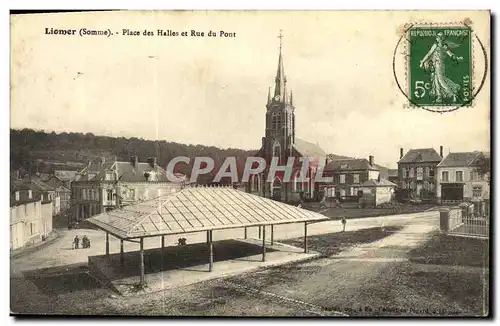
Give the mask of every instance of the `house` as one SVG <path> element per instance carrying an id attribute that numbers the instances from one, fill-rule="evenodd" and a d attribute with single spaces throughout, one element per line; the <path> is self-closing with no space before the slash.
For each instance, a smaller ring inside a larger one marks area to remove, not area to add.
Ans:
<path id="1" fill-rule="evenodd" d="M 490 188 L 490 173 L 486 171 L 481 171 L 481 160 L 489 160 L 489 153 L 475 151 L 473 152 L 460 152 L 450 153 L 438 164 L 437 169 L 438 173 L 436 197 L 438 202 L 444 204 L 465 202 L 476 202 L 478 206 L 483 206 L 485 201 L 489 204 Z"/>
<path id="2" fill-rule="evenodd" d="M 288 90 L 287 79 L 284 72 L 284 68 L 281 44 L 273 94 L 271 97 L 271 88 L 268 92 L 265 117 L 265 132 L 260 149 L 255 156 L 263 158 L 267 164 L 264 171 L 257 175 L 251 175 L 250 179 L 246 186 L 247 192 L 284 202 L 297 202 L 303 199 L 318 199 L 318 185 L 315 181 L 316 174 L 320 165 L 324 165 L 326 161 L 326 153 L 316 144 L 297 138 L 296 133 L 295 109 L 292 92 Z M 286 165 L 289 159 L 293 159 L 293 165 L 291 180 L 285 180 L 283 171 L 279 171 L 269 179 L 269 168 L 273 159 L 277 160 L 280 166 Z M 309 165 L 305 176 L 299 176 L 303 159 L 307 159 Z"/>
<path id="3" fill-rule="evenodd" d="M 50 201 L 52 204 L 52 216 L 57 215 L 61 210 L 61 206 L 60 197 L 56 190 L 56 188 L 44 182 L 42 178 L 38 175 L 26 175 L 23 179 L 18 181 L 30 187 L 33 192 L 33 196 L 40 197 L 42 201 Z"/>
<path id="4" fill-rule="evenodd" d="M 391 182 L 397 185 L 399 184 L 398 169 L 388 169 L 388 177 L 387 179 Z"/>
<path id="5" fill-rule="evenodd" d="M 369 159 L 352 159 L 336 160 L 328 162 L 325 168 L 323 175 L 326 177 L 333 177 L 333 182 L 322 185 L 323 190 L 327 197 L 336 197 L 344 201 L 358 201 L 360 195 L 359 191 L 362 190 L 362 186 L 366 181 L 380 178 L 380 173 L 379 168 L 374 162 L 374 156 L 369 156 Z"/>
<path id="6" fill-rule="evenodd" d="M 25 184 L 16 180 L 11 180 L 10 191 L 10 250 L 18 250 L 25 246 L 39 242 L 43 240 L 49 235 L 52 230 L 52 201 L 43 199 L 37 189 L 32 189 L 35 188 L 33 184 Z"/>
<path id="7" fill-rule="evenodd" d="M 399 186 L 404 192 L 405 199 L 416 198 L 433 201 L 435 200 L 436 186 L 436 181 L 437 165 L 441 162 L 443 153 L 443 146 L 440 146 L 440 153 L 438 154 L 433 148 L 411 149 L 404 155 L 403 147 L 400 150 L 400 159 L 398 162 L 398 168 Z"/>
<path id="8" fill-rule="evenodd" d="M 55 187 L 53 187 L 42 181 L 41 177 L 36 176 L 32 176 L 27 182 L 32 184 L 35 191 L 35 193 L 39 193 L 42 200 L 48 201 L 52 201 L 52 215 L 58 215 L 61 210 L 60 196 L 57 192 Z"/>
<path id="9" fill-rule="evenodd" d="M 77 222 L 89 217 L 114 208 L 131 204 L 161 196 L 181 190 L 185 185 L 185 177 L 181 176 L 182 182 L 171 182 L 167 176 L 167 171 L 158 165 L 155 158 L 149 158 L 147 162 L 139 162 L 138 156 L 132 156 L 128 162 L 118 161 L 107 162 L 103 159 L 98 161 L 90 162 L 88 166 L 78 173 L 76 179 L 71 184 L 71 202 L 73 219 Z M 178 179 L 180 175 L 175 175 Z"/>
<path id="10" fill-rule="evenodd" d="M 77 176 L 78 171 L 70 170 L 54 170 L 54 177 L 58 179 L 63 184 L 65 188 L 70 189 L 71 185 L 71 182 L 75 180 Z"/>
<path id="11" fill-rule="evenodd" d="M 363 183 L 361 187 L 362 195 L 362 204 L 370 206 L 376 206 L 393 201 L 395 193 L 396 184 L 385 179 L 375 180 L 377 179 L 371 179 Z"/>

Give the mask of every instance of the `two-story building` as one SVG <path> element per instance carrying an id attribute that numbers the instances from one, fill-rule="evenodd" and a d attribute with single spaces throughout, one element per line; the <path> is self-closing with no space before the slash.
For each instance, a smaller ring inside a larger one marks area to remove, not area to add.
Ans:
<path id="1" fill-rule="evenodd" d="M 108 162 L 104 160 L 93 162 L 79 173 L 77 179 L 71 183 L 71 199 L 73 211 L 73 221 L 79 221 L 102 212 L 141 201 L 151 199 L 181 190 L 185 184 L 185 177 L 180 175 L 174 176 L 183 180 L 178 182 L 171 182 L 167 176 L 167 171 L 158 165 L 155 158 L 149 158 L 147 162 L 140 162 L 135 155 L 127 162 L 118 161 Z"/>
<path id="2" fill-rule="evenodd" d="M 400 159 L 398 162 L 398 186 L 406 193 L 405 198 L 419 198 L 423 200 L 435 200 L 436 188 L 436 183 L 437 165 L 441 162 L 443 153 L 443 146 L 440 146 L 440 151 L 439 155 L 433 148 L 411 149 L 405 155 L 402 147 L 400 150 Z"/>
<path id="3" fill-rule="evenodd" d="M 483 172 L 480 168 L 481 160 L 489 158 L 489 153 L 476 151 L 474 152 L 467 152 L 449 153 L 437 167 L 437 189 L 436 196 L 438 203 L 448 204 L 449 203 L 459 203 L 464 201 L 469 202 L 476 202 L 480 205 L 485 201 L 489 202 L 490 192 L 489 180 L 490 176 L 488 172 Z"/>
<path id="4" fill-rule="evenodd" d="M 11 180 L 10 190 L 10 250 L 18 250 L 25 246 L 39 242 L 46 238 L 52 230 L 52 201 L 43 198 L 36 188 L 35 190 L 33 184 L 26 184 L 16 180 Z"/>
<path id="5" fill-rule="evenodd" d="M 322 185 L 323 191 L 327 197 L 336 197 L 345 201 L 357 201 L 360 195 L 358 192 L 362 190 L 362 186 L 366 181 L 379 179 L 380 173 L 378 166 L 374 162 L 374 157 L 369 155 L 369 159 L 345 159 L 329 161 L 325 167 L 323 175 L 326 177 L 333 177 L 333 182 Z"/>

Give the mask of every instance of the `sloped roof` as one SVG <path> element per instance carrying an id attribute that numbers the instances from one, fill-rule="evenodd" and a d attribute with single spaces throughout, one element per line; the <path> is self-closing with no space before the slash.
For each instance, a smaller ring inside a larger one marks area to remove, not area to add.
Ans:
<path id="1" fill-rule="evenodd" d="M 364 187 L 396 187 L 396 184 L 393 183 L 385 179 L 375 180 L 377 179 L 372 179 L 368 180 L 361 185 Z"/>
<path id="2" fill-rule="evenodd" d="M 407 152 L 403 157 L 403 158 L 399 160 L 399 163 L 406 163 L 429 162 L 441 162 L 442 159 L 440 155 L 432 148 L 424 148 L 422 149 L 412 149 Z"/>
<path id="3" fill-rule="evenodd" d="M 398 177 L 398 169 L 388 169 L 388 176 L 393 177 Z"/>
<path id="4" fill-rule="evenodd" d="M 337 160 L 329 162 L 326 166 L 325 170 L 334 171 L 352 171 L 367 170 L 371 170 L 378 171 L 379 169 L 375 164 L 371 165 L 368 159 L 348 159 L 344 160 Z"/>
<path id="5" fill-rule="evenodd" d="M 54 191 L 55 189 L 55 188 L 49 185 L 38 178 L 34 178 L 30 181 L 34 184 L 40 188 L 40 190 L 45 191 Z"/>
<path id="6" fill-rule="evenodd" d="M 464 167 L 469 166 L 480 153 L 481 152 L 474 151 L 476 152 L 467 152 L 449 153 L 438 165 L 438 167 Z"/>
<path id="7" fill-rule="evenodd" d="M 318 158 L 322 157 L 326 157 L 326 153 L 317 145 L 314 144 L 310 142 L 308 142 L 298 138 L 295 138 L 294 149 L 298 152 L 304 157 L 314 157 Z"/>
<path id="8" fill-rule="evenodd" d="M 86 220 L 102 229 L 122 239 L 184 233 L 258 225 L 267 225 L 322 220 L 327 219 L 324 215 L 286 204 L 237 190 L 230 187 L 198 187 L 184 189 L 176 193 L 99 214 Z"/>
<path id="9" fill-rule="evenodd" d="M 78 172 L 77 171 L 65 170 L 55 170 L 54 172 L 54 176 L 58 178 L 59 180 L 64 181 L 72 181 L 76 176 Z"/>

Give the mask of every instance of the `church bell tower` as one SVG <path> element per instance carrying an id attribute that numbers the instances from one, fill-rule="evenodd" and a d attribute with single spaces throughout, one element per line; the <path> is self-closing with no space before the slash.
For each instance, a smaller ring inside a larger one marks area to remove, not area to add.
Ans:
<path id="1" fill-rule="evenodd" d="M 295 118 L 292 92 L 287 93 L 287 80 L 284 72 L 284 68 L 282 52 L 282 41 L 283 37 L 281 30 L 279 37 L 280 45 L 277 71 L 275 79 L 274 92 L 272 93 L 269 87 L 266 109 L 266 128 L 262 146 L 264 150 L 266 158 L 270 160 L 273 157 L 278 157 L 281 161 L 286 162 L 287 157 L 292 156 L 293 146 L 295 139 Z"/>

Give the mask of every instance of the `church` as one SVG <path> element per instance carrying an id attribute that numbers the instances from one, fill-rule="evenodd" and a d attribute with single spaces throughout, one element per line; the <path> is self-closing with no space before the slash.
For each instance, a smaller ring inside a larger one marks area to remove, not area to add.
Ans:
<path id="1" fill-rule="evenodd" d="M 275 79 L 274 92 L 269 88 L 266 107 L 265 131 L 260 150 L 254 155 L 263 158 L 266 162 L 266 168 L 260 175 L 252 175 L 246 187 L 247 191 L 264 197 L 286 202 L 295 203 L 305 200 L 319 199 L 319 185 L 313 182 L 321 159 L 326 161 L 326 154 L 318 145 L 296 138 L 296 124 L 295 109 L 292 91 L 288 90 L 282 54 L 282 40 L 283 36 L 280 32 L 280 44 L 277 70 Z M 290 157 L 294 158 L 294 164 L 291 180 L 284 180 L 282 172 L 277 172 L 273 180 L 268 182 L 269 167 L 273 157 L 277 157 L 280 165 L 285 165 Z M 310 162 L 306 177 L 300 175 L 303 158 Z M 327 162 L 322 161 L 322 166 Z"/>

